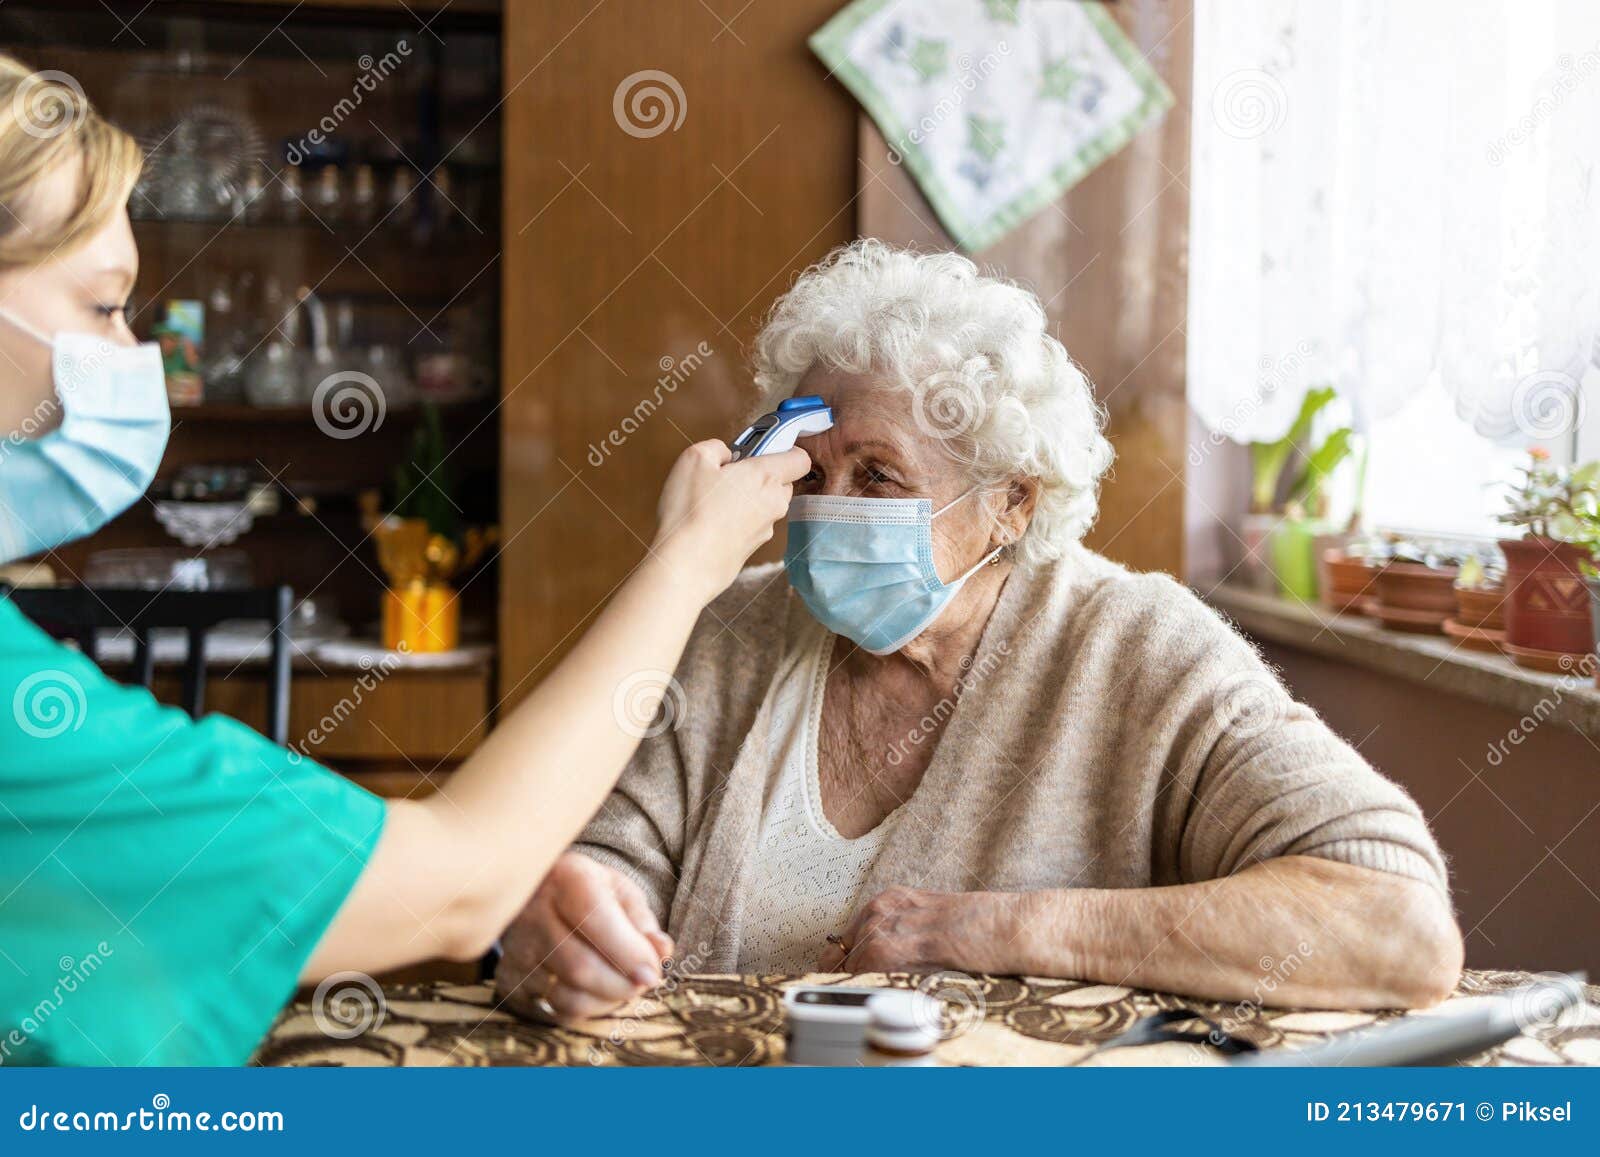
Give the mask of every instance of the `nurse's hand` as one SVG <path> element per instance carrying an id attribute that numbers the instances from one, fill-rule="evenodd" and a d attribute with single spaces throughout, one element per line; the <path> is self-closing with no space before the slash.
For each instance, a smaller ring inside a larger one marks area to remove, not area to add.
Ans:
<path id="1" fill-rule="evenodd" d="M 579 853 L 567 852 L 557 861 L 526 907 L 502 937 L 503 955 L 496 974 L 496 989 L 512 1011 L 538 1011 L 538 1000 L 545 999 L 563 1021 L 599 1016 L 635 998 L 662 981 L 662 961 L 670 957 L 674 949 L 638 887 L 624 875 Z"/>
<path id="2" fill-rule="evenodd" d="M 680 456 L 667 479 L 659 503 L 659 529 L 651 552 L 665 560 L 678 578 L 693 582 L 707 602 L 731 584 L 753 551 L 772 538 L 774 523 L 785 515 L 792 495 L 792 484 L 810 470 L 810 458 L 801 448 L 731 463 L 731 450 L 721 441 L 711 440 L 690 445 Z"/>

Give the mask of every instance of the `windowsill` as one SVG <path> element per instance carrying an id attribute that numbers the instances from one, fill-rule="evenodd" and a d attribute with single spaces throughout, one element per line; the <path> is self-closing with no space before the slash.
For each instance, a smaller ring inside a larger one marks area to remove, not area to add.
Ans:
<path id="1" fill-rule="evenodd" d="M 1600 743 L 1600 693 L 1591 677 L 1576 673 L 1557 675 L 1524 669 L 1505 656 L 1462 648 L 1447 637 L 1393 631 L 1368 618 L 1224 583 L 1202 596 L 1250 636 L 1359 666 L 1499 707 L 1520 716 L 1531 715 L 1567 725 Z"/>

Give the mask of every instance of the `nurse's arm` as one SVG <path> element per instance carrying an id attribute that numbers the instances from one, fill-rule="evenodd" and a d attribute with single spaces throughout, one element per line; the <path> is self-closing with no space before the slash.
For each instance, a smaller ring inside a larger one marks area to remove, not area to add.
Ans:
<path id="1" fill-rule="evenodd" d="M 787 509 L 792 483 L 809 469 L 809 458 L 800 450 L 728 465 L 729 450 L 718 441 L 687 449 L 669 476 L 660 504 L 661 528 L 648 555 L 553 672 L 512 712 L 434 796 L 418 801 L 392 801 L 373 856 L 301 974 L 308 981 L 345 969 L 374 971 L 432 958 L 474 959 L 486 951 L 611 790 L 638 743 L 638 730 L 614 708 L 616 690 L 627 682 L 631 719 L 653 715 L 701 609 L 725 587 Z M 645 962 L 659 975 L 659 960 Z"/>

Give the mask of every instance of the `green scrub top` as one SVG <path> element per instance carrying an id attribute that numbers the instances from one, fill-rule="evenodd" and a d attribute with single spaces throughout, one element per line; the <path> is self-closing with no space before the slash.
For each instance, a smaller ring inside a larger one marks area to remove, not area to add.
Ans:
<path id="1" fill-rule="evenodd" d="M 194 721 L 140 689 L 116 685 L 80 653 L 56 643 L 0 597 L 0 1064 L 234 1065 L 246 1062 L 295 988 L 304 965 L 362 872 L 381 833 L 386 810 L 381 799 L 224 716 Z"/>

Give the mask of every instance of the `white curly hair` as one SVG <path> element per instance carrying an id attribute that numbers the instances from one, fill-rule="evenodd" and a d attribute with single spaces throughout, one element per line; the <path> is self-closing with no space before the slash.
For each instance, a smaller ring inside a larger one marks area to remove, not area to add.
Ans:
<path id="1" fill-rule="evenodd" d="M 1047 317 L 1036 295 L 1016 284 L 981 274 L 975 263 L 955 253 L 919 253 L 867 238 L 839 248 L 805 272 L 774 305 L 754 345 L 754 376 L 763 412 L 793 394 L 812 367 L 883 375 L 884 381 L 911 391 L 916 425 L 926 435 L 940 439 L 985 491 L 1003 489 L 1016 478 L 1035 479 L 1040 490 L 1030 527 L 1015 545 L 1015 561 L 1026 567 L 1048 562 L 1085 534 L 1097 517 L 1099 480 L 1111 465 L 1114 452 L 1102 433 L 1105 418 L 1087 379 L 1060 342 L 1046 331 Z"/>

